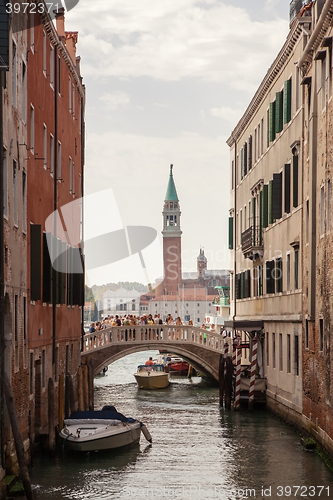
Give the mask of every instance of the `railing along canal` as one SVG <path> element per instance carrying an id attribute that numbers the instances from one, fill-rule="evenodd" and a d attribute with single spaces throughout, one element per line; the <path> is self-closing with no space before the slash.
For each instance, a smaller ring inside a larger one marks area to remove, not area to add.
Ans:
<path id="1" fill-rule="evenodd" d="M 224 352 L 224 338 L 218 333 L 212 332 L 204 330 L 198 327 L 181 325 L 136 325 L 132 326 L 111 327 L 91 333 L 86 333 L 84 336 L 83 354 L 87 352 L 113 345 L 126 343 L 130 344 L 161 343 L 165 342 L 169 343 L 182 344 L 186 342 L 199 345 L 208 349 L 220 352 Z"/>

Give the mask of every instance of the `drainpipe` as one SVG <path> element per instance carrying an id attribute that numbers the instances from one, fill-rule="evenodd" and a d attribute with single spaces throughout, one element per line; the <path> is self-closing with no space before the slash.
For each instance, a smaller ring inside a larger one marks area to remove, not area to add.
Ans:
<path id="1" fill-rule="evenodd" d="M 54 53 L 54 128 L 54 194 L 54 205 L 53 210 L 57 211 L 57 191 L 58 159 L 58 136 L 57 132 L 58 114 L 58 52 L 57 47 L 55 44 Z M 57 310 L 56 303 L 57 305 L 56 296 L 57 294 L 56 271 L 52 265 L 52 363 L 54 366 L 54 375 L 56 371 L 55 363 L 56 359 L 56 316 Z M 54 217 L 54 235 L 52 239 L 52 248 L 56 251 L 56 242 L 57 226 L 56 217 Z"/>
<path id="2" fill-rule="evenodd" d="M 4 379 L 5 375 L 4 348 L 5 337 L 4 332 L 4 307 L 5 303 L 4 298 L 4 225 L 3 194 L 4 190 L 3 179 L 3 164 L 4 160 L 3 149 L 3 99 L 4 77 L 4 72 L 0 70 L 0 346 L 3 346 L 0 350 L 0 420 L 1 426 L 0 430 L 1 450 L 1 464 L 2 468 L 5 468 L 5 453 L 4 449 L 5 427 L 4 423 L 5 417 L 5 394 Z"/>
<path id="3" fill-rule="evenodd" d="M 236 190 L 237 186 L 237 143 L 235 138 L 233 136 L 234 144 L 234 232 L 233 236 L 234 250 L 234 268 L 233 299 L 234 304 L 233 319 L 233 323 L 236 318 L 236 257 L 237 235 L 237 219 L 236 215 L 237 203 L 237 194 Z"/>

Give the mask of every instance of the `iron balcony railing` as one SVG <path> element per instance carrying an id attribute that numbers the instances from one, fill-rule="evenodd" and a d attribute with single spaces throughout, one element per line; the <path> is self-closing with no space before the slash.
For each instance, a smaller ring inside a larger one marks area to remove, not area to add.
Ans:
<path id="1" fill-rule="evenodd" d="M 254 224 L 253 224 L 241 234 L 241 242 L 242 250 L 243 254 L 251 258 L 253 255 L 253 253 L 257 253 L 258 250 L 262 248 L 263 244 L 262 227 L 259 220 L 256 219 Z"/>

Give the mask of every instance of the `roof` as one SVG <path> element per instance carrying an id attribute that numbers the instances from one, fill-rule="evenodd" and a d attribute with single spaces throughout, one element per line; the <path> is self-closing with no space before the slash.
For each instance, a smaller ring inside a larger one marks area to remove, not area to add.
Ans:
<path id="1" fill-rule="evenodd" d="M 170 168 L 170 173 L 168 185 L 166 194 L 165 199 L 165 201 L 179 201 L 173 177 L 172 170 L 173 166 L 171 163 Z"/>

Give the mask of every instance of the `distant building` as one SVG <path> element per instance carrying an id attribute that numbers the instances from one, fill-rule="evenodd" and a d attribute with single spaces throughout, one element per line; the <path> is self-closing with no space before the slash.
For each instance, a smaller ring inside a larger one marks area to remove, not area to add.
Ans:
<path id="1" fill-rule="evenodd" d="M 109 289 L 103 294 L 103 314 L 104 316 L 117 314 L 122 315 L 126 314 L 139 315 L 140 313 L 140 301 L 141 293 L 133 288 L 130 291 L 124 288 L 120 288 L 114 291 Z"/>
<path id="2" fill-rule="evenodd" d="M 197 258 L 197 270 L 193 273 L 182 273 L 181 248 L 181 217 L 180 206 L 173 176 L 173 168 L 171 164 L 169 179 L 162 213 L 163 217 L 163 254 L 164 274 L 162 279 L 157 279 L 155 293 L 147 297 L 149 302 L 149 314 L 160 314 L 163 319 L 170 313 L 174 318 L 178 316 L 184 321 L 192 319 L 195 324 L 201 325 L 205 320 L 207 316 L 211 316 L 215 313 L 215 309 L 212 305 L 214 298 L 218 295 L 214 286 L 229 286 L 229 270 L 208 270 L 206 257 L 202 248 Z"/>

